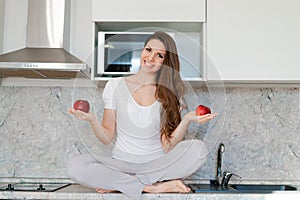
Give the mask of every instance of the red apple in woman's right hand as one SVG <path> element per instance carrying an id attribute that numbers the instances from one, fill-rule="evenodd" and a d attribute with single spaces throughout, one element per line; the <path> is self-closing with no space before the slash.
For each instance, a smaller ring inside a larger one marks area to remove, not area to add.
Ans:
<path id="1" fill-rule="evenodd" d="M 84 112 L 88 113 L 90 108 L 89 102 L 85 100 L 78 100 L 74 102 L 73 107 L 75 110 L 80 110 Z"/>
<path id="2" fill-rule="evenodd" d="M 200 115 L 201 116 L 202 115 L 211 114 L 211 111 L 209 107 L 203 105 L 199 105 L 198 107 L 197 105 L 196 111 L 196 115 Z"/>

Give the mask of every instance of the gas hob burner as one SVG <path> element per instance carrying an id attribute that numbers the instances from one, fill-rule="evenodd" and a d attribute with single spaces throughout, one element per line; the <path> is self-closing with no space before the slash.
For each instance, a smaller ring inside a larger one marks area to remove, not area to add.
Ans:
<path id="1" fill-rule="evenodd" d="M 37 183 L 23 182 L 21 183 L 8 183 L 7 185 L 3 186 L 0 187 L 0 191 L 23 191 L 40 192 L 53 192 L 68 186 L 72 184 L 68 183 Z"/>

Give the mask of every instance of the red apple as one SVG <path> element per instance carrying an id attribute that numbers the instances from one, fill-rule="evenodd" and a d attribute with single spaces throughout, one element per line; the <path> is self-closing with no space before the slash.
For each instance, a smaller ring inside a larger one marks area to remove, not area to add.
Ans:
<path id="1" fill-rule="evenodd" d="M 76 110 L 80 110 L 84 112 L 88 113 L 90 108 L 89 102 L 85 100 L 76 100 L 73 105 L 73 108 Z"/>
<path id="2" fill-rule="evenodd" d="M 197 105 L 196 111 L 196 115 L 202 115 L 211 114 L 211 112 L 210 108 L 203 105 L 199 105 L 198 107 Z"/>

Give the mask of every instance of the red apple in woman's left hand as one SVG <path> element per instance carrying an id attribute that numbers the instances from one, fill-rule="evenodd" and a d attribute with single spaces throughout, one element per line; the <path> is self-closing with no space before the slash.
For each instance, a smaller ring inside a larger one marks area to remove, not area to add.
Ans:
<path id="1" fill-rule="evenodd" d="M 88 113 L 90 108 L 89 102 L 85 100 L 78 100 L 74 102 L 73 107 L 75 110 L 80 110 L 84 112 Z"/>
<path id="2" fill-rule="evenodd" d="M 203 105 L 199 105 L 198 107 L 197 105 L 196 111 L 196 115 L 202 115 L 211 114 L 211 111 L 209 107 Z"/>

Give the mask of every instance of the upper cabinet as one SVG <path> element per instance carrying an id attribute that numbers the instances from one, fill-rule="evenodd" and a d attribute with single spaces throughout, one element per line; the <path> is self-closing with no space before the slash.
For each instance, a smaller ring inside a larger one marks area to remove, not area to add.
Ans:
<path id="1" fill-rule="evenodd" d="M 27 18 L 28 0 L 0 0 L 0 36 L 1 42 L 0 40 L 1 49 L 0 54 L 5 53 L 23 48 L 26 46 L 26 24 Z"/>
<path id="2" fill-rule="evenodd" d="M 92 16 L 91 12 L 92 8 L 92 0 L 71 0 L 70 3 L 70 21 L 68 25 L 70 26 L 70 52 L 86 63 L 90 69 L 94 64 L 94 50 L 95 52 L 94 43 L 95 34 L 94 31 L 94 24 L 92 21 Z"/>
<path id="3" fill-rule="evenodd" d="M 112 0 L 109 1 L 93 0 L 92 15 L 93 21 L 187 21 L 204 22 L 206 15 L 205 11 L 206 9 L 206 0 L 175 0 L 171 1 L 153 0 L 149 1 L 131 0 L 126 1 Z"/>
<path id="4" fill-rule="evenodd" d="M 299 24 L 300 14 L 300 1 L 294 0 L 278 1 L 280 0 L 226 0 L 222 1 L 216 0 L 209 0 L 207 3 L 207 64 L 207 72 L 206 76 L 208 80 L 229 80 L 238 81 L 242 80 L 265 81 L 300 81 L 300 61 L 299 57 L 300 53 L 300 28 Z"/>
<path id="5" fill-rule="evenodd" d="M 126 1 L 112 0 L 108 1 L 92 0 L 92 19 L 95 24 L 95 32 L 100 31 L 133 31 L 152 32 L 160 30 L 174 33 L 181 64 L 181 75 L 187 80 L 203 80 L 203 58 L 201 57 L 204 31 L 203 30 L 203 24 L 206 20 L 206 0 L 175 0 L 171 1 L 153 0 L 149 1 L 131 0 Z M 101 74 L 96 67 L 92 69 L 92 77 L 96 80 L 101 80 L 106 78 L 106 75 Z M 95 35 L 95 47 L 99 47 L 97 35 Z M 98 60 L 97 64 L 104 61 Z"/>
<path id="6" fill-rule="evenodd" d="M 137 0 L 121 1 L 114 0 L 108 1 L 92 0 L 92 19 L 95 24 L 95 32 L 100 31 L 138 31 L 147 30 L 150 32 L 161 30 L 174 33 L 180 59 L 181 67 L 181 74 L 185 80 L 203 80 L 203 63 L 202 50 L 204 38 L 203 25 L 206 20 L 206 0 L 178 0 L 168 1 L 154 0 L 145 2 Z M 99 73 L 97 66 L 92 69 L 92 77 L 96 80 L 101 80 L 106 78 L 103 74 Z M 97 35 L 95 35 L 95 47 L 99 47 Z M 98 63 L 103 61 L 98 60 Z"/>
<path id="7" fill-rule="evenodd" d="M 3 40 L 4 24 L 4 13 L 5 15 L 4 10 L 4 0 L 0 0 L 0 55 L 3 51 Z"/>

